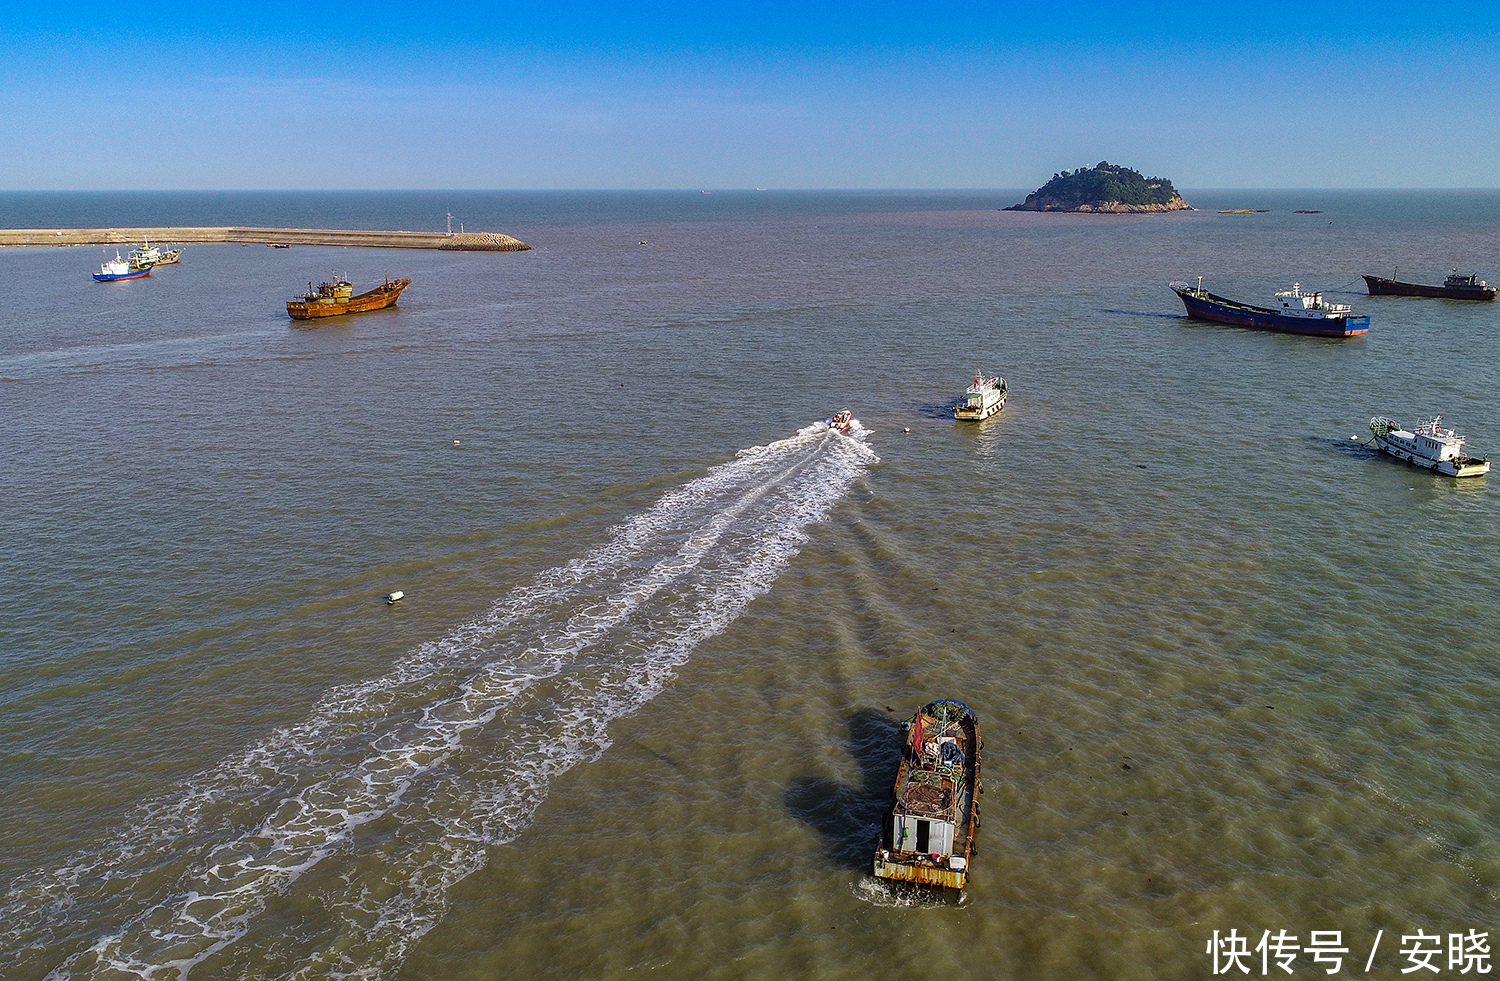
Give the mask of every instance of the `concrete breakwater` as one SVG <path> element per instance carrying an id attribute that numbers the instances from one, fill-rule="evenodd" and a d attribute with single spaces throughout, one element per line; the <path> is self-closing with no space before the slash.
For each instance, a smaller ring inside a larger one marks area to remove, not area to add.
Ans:
<path id="1" fill-rule="evenodd" d="M 40 246 L 106 245 L 133 246 L 148 241 L 164 245 L 169 243 L 270 244 L 501 252 L 530 250 L 530 246 L 508 235 L 490 232 L 462 232 L 458 233 L 362 230 L 230 227 L 140 227 L 134 228 L 82 229 L 0 229 L 0 246 Z"/>

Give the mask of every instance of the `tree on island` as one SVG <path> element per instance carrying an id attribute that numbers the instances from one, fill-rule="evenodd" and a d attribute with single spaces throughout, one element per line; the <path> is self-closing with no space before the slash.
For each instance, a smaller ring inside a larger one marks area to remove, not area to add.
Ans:
<path id="1" fill-rule="evenodd" d="M 1056 173 L 1050 181 L 1027 197 L 1026 202 L 1004 210 L 1051 211 L 1162 211 L 1191 208 L 1175 190 L 1170 180 L 1160 177 L 1145 177 L 1136 170 L 1102 161 L 1094 167 Z"/>

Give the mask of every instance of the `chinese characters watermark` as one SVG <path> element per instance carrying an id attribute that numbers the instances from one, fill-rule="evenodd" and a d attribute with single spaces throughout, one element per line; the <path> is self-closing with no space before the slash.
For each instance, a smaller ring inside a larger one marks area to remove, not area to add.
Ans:
<path id="1" fill-rule="evenodd" d="M 1237 929 L 1230 929 L 1226 935 L 1215 929 L 1206 947 L 1214 975 L 1228 975 L 1232 972 L 1248 975 L 1271 976 L 1276 970 L 1292 976 L 1300 962 L 1306 973 L 1334 974 L 1341 971 L 1350 949 L 1344 940 L 1342 931 L 1311 931 L 1305 944 L 1284 929 L 1276 931 L 1264 930 L 1258 942 L 1251 946 L 1253 934 L 1241 935 Z M 1446 971 L 1460 975 L 1492 973 L 1488 932 L 1470 929 L 1467 933 L 1451 932 L 1446 937 Z M 1420 930 L 1401 936 L 1400 947 L 1394 956 L 1399 958 L 1401 975 L 1417 972 L 1443 973 L 1444 936 Z M 1384 931 L 1375 934 L 1365 959 L 1364 972 L 1369 973 L 1374 968 Z M 1357 967 L 1357 960 L 1351 960 L 1351 972 Z"/>

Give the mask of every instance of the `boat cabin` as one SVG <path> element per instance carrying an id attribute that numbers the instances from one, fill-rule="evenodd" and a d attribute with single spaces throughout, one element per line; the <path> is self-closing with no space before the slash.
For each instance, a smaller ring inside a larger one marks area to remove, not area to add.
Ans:
<path id="1" fill-rule="evenodd" d="M 1445 278 L 1444 287 L 1459 287 L 1482 288 L 1488 286 L 1487 282 L 1477 280 L 1477 273 L 1461 274 L 1455 270 Z"/>
<path id="2" fill-rule="evenodd" d="M 1351 309 L 1348 305 L 1325 302 L 1320 291 L 1305 294 L 1300 291 L 1300 283 L 1294 283 L 1293 289 L 1286 291 L 1280 291 L 1275 294 L 1281 304 L 1280 313 L 1287 316 L 1299 317 L 1322 318 L 1347 315 Z"/>
<path id="3" fill-rule="evenodd" d="M 1408 459 L 1418 459 L 1428 462 L 1456 461 L 1462 458 L 1466 439 L 1451 429 L 1443 429 L 1440 425 L 1441 415 L 1407 430 L 1394 420 L 1378 417 L 1371 420 L 1371 430 L 1380 444 L 1386 448 L 1403 451 Z"/>
<path id="4" fill-rule="evenodd" d="M 1416 427 L 1412 440 L 1422 456 L 1438 461 L 1453 460 L 1460 456 L 1465 440 L 1453 430 L 1444 430 L 1439 426 L 1440 417 L 1436 417 L 1430 421 Z"/>
<path id="5" fill-rule="evenodd" d="M 893 819 L 892 838 L 897 851 L 912 851 L 929 855 L 951 856 L 954 850 L 954 837 L 955 827 L 951 822 L 930 820 L 907 815 L 898 815 Z"/>
<path id="6" fill-rule="evenodd" d="M 297 299 L 309 302 L 341 302 L 349 300 L 353 294 L 353 288 L 351 283 L 344 279 L 340 279 L 334 283 L 322 282 L 315 290 L 309 282 L 309 292 Z"/>

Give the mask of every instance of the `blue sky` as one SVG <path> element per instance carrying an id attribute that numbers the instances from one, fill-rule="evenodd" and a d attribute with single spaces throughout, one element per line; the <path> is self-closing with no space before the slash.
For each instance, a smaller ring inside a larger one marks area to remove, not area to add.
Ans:
<path id="1" fill-rule="evenodd" d="M 1141 5 L 1087 2 L 1050 5 L 881 3 L 712 5 L 638 2 L 535 4 L 310 3 L 105 5 L 62 2 L 0 10 L 1 189 L 684 188 L 1033 188 L 1059 170 L 1106 159 L 1172 178 L 1180 187 L 1497 187 L 1500 179 L 1500 9 L 1383 4 Z"/>

